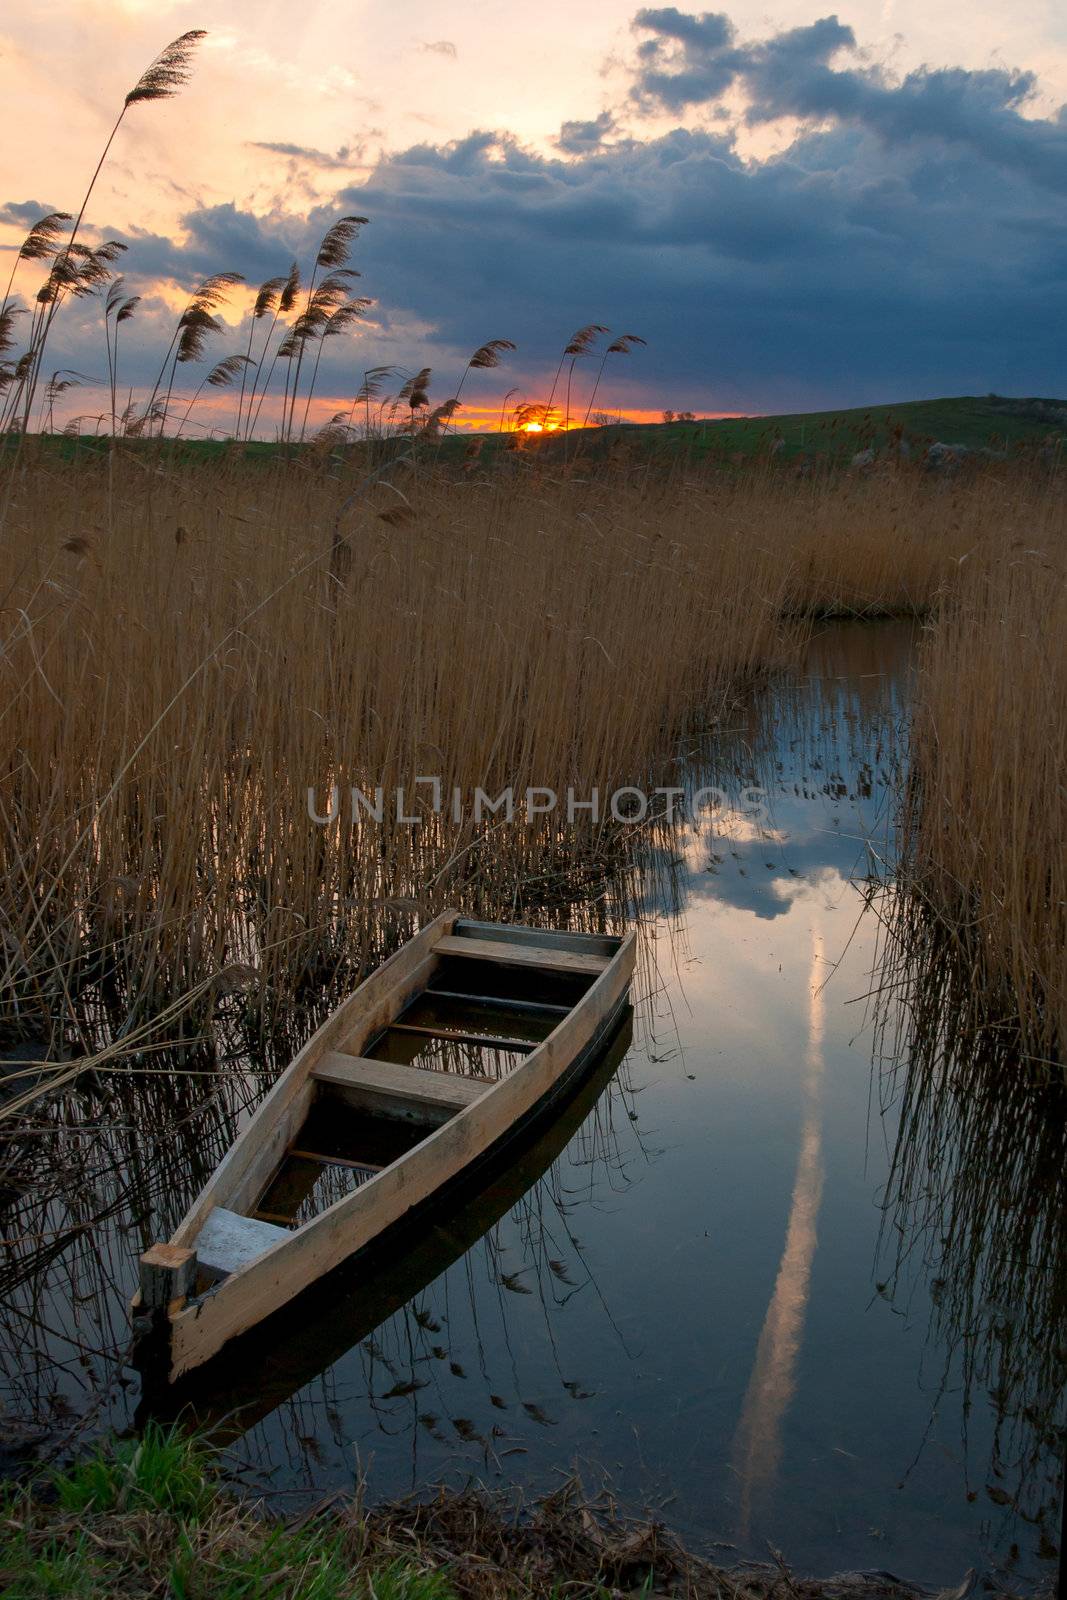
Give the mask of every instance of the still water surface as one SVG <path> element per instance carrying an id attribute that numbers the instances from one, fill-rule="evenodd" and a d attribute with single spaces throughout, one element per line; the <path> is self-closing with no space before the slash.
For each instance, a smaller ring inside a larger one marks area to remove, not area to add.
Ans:
<path id="1" fill-rule="evenodd" d="M 467 1476 L 546 1489 L 572 1470 L 635 1509 L 652 1507 L 701 1546 L 764 1555 L 770 1542 L 801 1569 L 884 1568 L 933 1583 L 958 1579 L 971 1564 L 1009 1564 L 1023 1582 L 1041 1574 L 1040 1533 L 986 1493 L 994 1416 L 987 1395 L 966 1384 L 958 1350 L 930 1335 L 930 1286 L 920 1266 L 890 1288 L 894 1227 L 883 1206 L 897 1123 L 884 1063 L 873 1062 L 880 948 L 879 897 L 864 891 L 890 865 L 893 789 L 906 721 L 915 636 L 904 624 L 834 625 L 812 643 L 798 671 L 758 696 L 705 750 L 686 752 L 678 782 L 768 789 L 765 817 L 741 807 L 660 836 L 650 849 L 629 911 L 644 924 L 646 961 L 632 1033 L 561 1121 L 476 1203 L 443 1221 L 421 1250 L 369 1289 L 358 1283 L 301 1316 L 288 1337 L 242 1359 L 198 1406 L 205 1417 L 239 1409 L 230 1448 L 251 1482 L 292 1502 L 366 1477 L 375 1497 Z M 108 1338 L 121 1343 L 124 1296 L 145 1220 L 126 1217 L 120 1194 L 96 1252 L 107 1259 L 81 1314 L 73 1310 L 69 1277 L 54 1276 L 4 1342 L 10 1410 L 75 1415 L 89 1407 Z M 107 1385 L 106 1417 L 118 1425 L 131 1416 L 138 1390 L 122 1372 Z"/>

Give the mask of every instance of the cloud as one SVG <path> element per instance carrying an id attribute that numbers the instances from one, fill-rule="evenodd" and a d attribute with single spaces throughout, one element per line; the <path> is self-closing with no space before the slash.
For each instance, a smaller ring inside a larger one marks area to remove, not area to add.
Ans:
<path id="1" fill-rule="evenodd" d="M 364 152 L 362 146 L 342 146 L 334 153 L 325 152 L 312 147 L 283 142 L 250 141 L 248 147 L 292 159 L 302 165 L 324 170 L 350 170 L 361 163 Z"/>
<path id="2" fill-rule="evenodd" d="M 632 26 L 647 36 L 637 46 L 632 95 L 639 110 L 676 112 L 719 102 L 728 90 L 739 87 L 746 97 L 746 121 L 752 125 L 788 118 L 851 125 L 870 131 L 888 145 L 900 148 L 926 143 L 969 150 L 990 164 L 1018 173 L 1059 193 L 1067 192 L 1067 115 L 1062 107 L 1056 120 L 1027 117 L 1022 112 L 1037 87 L 1033 73 L 1007 70 L 919 69 L 896 81 L 878 66 L 836 65 L 840 55 L 857 53 L 855 32 L 833 15 L 750 44 L 739 44 L 731 21 L 721 14 L 688 15 L 671 8 L 639 10 Z"/>
<path id="3" fill-rule="evenodd" d="M 425 43 L 420 47 L 424 52 L 435 53 L 455 60 L 458 54 L 457 47 L 451 40 L 439 40 Z"/>
<path id="4" fill-rule="evenodd" d="M 170 279 L 190 287 L 209 272 L 235 268 L 254 284 L 310 258 L 332 218 L 352 211 L 372 218 L 357 245 L 358 291 L 377 299 L 367 326 L 322 354 L 322 385 L 352 393 L 362 368 L 383 361 L 436 368 L 435 394 L 447 393 L 468 353 L 488 337 L 512 337 L 521 347 L 500 374 L 481 374 L 471 399 L 518 385 L 531 400 L 543 392 L 571 330 L 594 321 L 643 335 L 650 345 L 629 359 L 609 357 L 599 401 L 614 406 L 760 411 L 797 410 L 952 393 L 1057 393 L 1067 359 L 1067 224 L 1060 194 L 1067 169 L 1067 116 L 1024 116 L 1035 82 L 1028 72 L 918 71 L 895 83 L 859 64 L 852 33 L 833 17 L 744 45 L 726 17 L 661 8 L 638 13 L 637 83 L 645 102 L 662 78 L 674 97 L 726 74 L 743 90 L 732 123 L 624 137 L 609 113 L 565 123 L 548 154 L 492 128 L 387 153 L 308 216 L 279 208 L 260 215 L 231 203 L 188 210 L 178 239 L 107 228 L 131 246 L 123 268 L 133 289 Z M 86 309 L 81 323 L 65 312 L 57 329 L 55 363 L 91 370 L 99 315 Z M 736 121 L 795 118 L 787 147 L 762 160 L 741 155 Z M 146 309 L 138 333 L 155 327 Z"/>
<path id="5" fill-rule="evenodd" d="M 733 83 L 738 71 L 738 54 L 733 47 L 735 31 L 730 19 L 721 14 L 704 13 L 698 17 L 680 12 L 674 7 L 640 9 L 633 20 L 633 28 L 653 34 L 637 47 L 639 65 L 634 84 L 635 98 L 649 109 L 660 107 L 672 112 L 719 98 Z"/>
<path id="6" fill-rule="evenodd" d="M 53 213 L 57 208 L 37 201 L 13 202 L 0 203 L 0 224 L 6 224 L 19 228 L 28 232 L 38 220 Z"/>
<path id="7" fill-rule="evenodd" d="M 616 131 L 615 119 L 610 112 L 605 111 L 592 120 L 584 121 L 564 121 L 555 145 L 563 152 L 570 155 L 583 155 L 601 146 L 607 137 Z"/>

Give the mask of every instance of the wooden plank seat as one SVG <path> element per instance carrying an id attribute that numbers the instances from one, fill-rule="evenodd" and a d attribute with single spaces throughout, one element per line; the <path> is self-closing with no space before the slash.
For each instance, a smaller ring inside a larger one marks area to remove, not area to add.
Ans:
<path id="1" fill-rule="evenodd" d="M 439 1070 L 431 1070 L 333 1051 L 324 1053 L 312 1070 L 311 1076 L 316 1081 L 342 1091 L 348 1102 L 359 1107 L 419 1121 L 441 1121 L 470 1105 L 492 1087 L 490 1080 L 477 1079 Z"/>
<path id="2" fill-rule="evenodd" d="M 601 954 L 578 953 L 573 951 L 525 945 L 499 940 L 447 935 L 437 939 L 436 950 L 440 956 L 457 956 L 477 960 L 487 960 L 503 965 L 530 970 L 596 977 L 608 966 L 611 958 Z"/>
<path id="3" fill-rule="evenodd" d="M 208 1214 L 196 1242 L 196 1257 L 199 1264 L 212 1272 L 228 1275 L 255 1259 L 279 1240 L 290 1237 L 290 1230 L 256 1218 L 242 1215 L 221 1207 L 214 1207 Z"/>
<path id="4" fill-rule="evenodd" d="M 542 929 L 520 924 L 499 924 L 458 917 L 451 931 L 454 937 L 486 939 L 529 947 L 539 947 L 612 957 L 621 946 L 621 939 L 614 936 L 564 930 Z"/>

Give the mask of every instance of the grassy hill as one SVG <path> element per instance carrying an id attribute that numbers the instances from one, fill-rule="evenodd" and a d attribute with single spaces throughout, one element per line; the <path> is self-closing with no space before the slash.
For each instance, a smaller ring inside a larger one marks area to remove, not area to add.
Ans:
<path id="1" fill-rule="evenodd" d="M 769 451 L 776 440 L 783 440 L 780 453 L 790 458 L 815 453 L 847 458 L 870 445 L 884 447 L 900 430 L 916 453 L 935 441 L 977 448 L 1011 449 L 1021 444 L 1039 444 L 1051 435 L 1067 439 L 1067 401 L 1054 399 L 1012 399 L 989 397 L 953 397 L 829 411 L 665 424 L 638 425 L 620 424 L 598 431 L 604 438 L 647 434 L 650 447 L 676 449 L 700 455 L 707 453 L 753 455 Z"/>
<path id="2" fill-rule="evenodd" d="M 528 444 L 539 452 L 596 459 L 621 443 L 655 458 L 757 456 L 768 454 L 780 439 L 776 454 L 788 458 L 818 456 L 846 462 L 867 446 L 881 447 L 901 435 L 917 457 L 931 441 L 1011 451 L 1019 447 L 1039 445 L 1050 437 L 1067 441 L 1067 400 L 1040 398 L 954 397 L 818 412 L 646 424 L 624 422 L 542 436 Z M 421 446 L 420 454 L 434 453 L 443 462 L 459 462 L 466 454 L 472 437 L 481 437 L 485 455 L 493 455 L 513 442 L 513 434 L 490 433 L 479 436 L 458 432 Z M 165 446 L 170 463 L 204 464 L 233 452 L 233 441 L 185 439 Z M 57 435 L 46 436 L 64 457 L 107 449 L 108 440 Z M 254 441 L 239 447 L 246 459 L 269 462 L 281 448 L 271 441 Z M 124 441 L 123 448 L 136 452 L 159 449 L 158 441 Z M 10 435 L 0 446 L 11 448 L 15 441 Z M 315 446 L 293 446 L 298 454 Z"/>

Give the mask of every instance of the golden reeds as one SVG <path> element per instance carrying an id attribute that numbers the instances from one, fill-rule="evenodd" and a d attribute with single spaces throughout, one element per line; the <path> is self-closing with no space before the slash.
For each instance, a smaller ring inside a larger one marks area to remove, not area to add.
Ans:
<path id="1" fill-rule="evenodd" d="M 3 1019 L 8 1028 L 88 1047 L 238 960 L 254 969 L 253 1007 L 277 1007 L 327 973 L 357 973 L 379 949 L 383 907 L 399 900 L 423 911 L 456 900 L 509 915 L 551 874 L 606 860 L 627 836 L 624 825 L 558 810 L 531 826 L 472 819 L 473 792 L 546 786 L 560 795 L 646 782 L 687 722 L 714 717 L 747 680 L 784 656 L 806 611 L 930 605 L 964 553 L 996 540 L 1009 491 L 1052 526 L 1041 486 L 986 483 L 944 490 L 917 473 L 799 485 L 773 473 L 659 476 L 610 465 L 580 476 L 512 458 L 472 477 L 427 465 L 412 442 L 405 458 L 366 477 L 357 453 L 247 465 L 239 454 L 204 467 L 174 466 L 153 447 L 64 462 L 48 451 L 14 469 L 4 559 L 0 709 L 7 737 L 0 777 L 0 895 Z M 390 797 L 382 822 L 319 826 L 307 814 L 310 787 L 323 814 L 332 785 Z M 399 786 L 421 810 L 417 828 L 397 821 L 392 797 Z M 444 809 L 434 814 L 420 776 L 439 778 Z M 449 814 L 453 788 L 465 797 L 460 820 Z"/>
<path id="2" fill-rule="evenodd" d="M 41 467 L 19 483 L 8 527 L 2 697 L 8 740 L 0 786 L 4 1005 L 8 1024 L 40 1032 L 69 1027 L 87 993 L 114 995 L 115 1016 L 144 1015 L 235 958 L 255 964 L 263 987 L 291 994 L 310 966 L 342 958 L 360 967 L 384 901 L 402 895 L 428 905 L 478 893 L 478 880 L 493 882 L 505 900 L 562 849 L 568 826 L 474 828 L 468 815 L 474 788 L 600 786 L 640 778 L 690 708 L 718 709 L 728 688 L 774 655 L 787 570 L 741 540 L 709 541 L 702 498 L 676 489 L 572 484 L 543 477 L 477 482 L 381 481 L 352 503 L 342 530 L 352 559 L 346 585 L 328 584 L 327 566 L 342 487 L 330 475 L 292 468 L 165 472 L 135 454 L 111 462 L 113 519 L 109 527 L 106 466 Z M 412 787 L 421 774 L 467 796 L 465 820 L 430 815 L 415 829 L 387 815 L 380 828 L 319 828 L 308 816 L 307 790 Z M 412 514 L 401 529 L 387 515 L 404 502 Z"/>
<path id="3" fill-rule="evenodd" d="M 913 767 L 903 844 L 907 885 L 944 921 L 970 973 L 970 987 L 989 1024 L 1018 1039 L 1017 1049 L 1037 1076 L 1063 1070 L 1062 1052 L 1067 1030 L 1067 647 L 1067 555 L 1060 530 L 1016 507 L 1009 519 L 997 558 L 967 562 L 951 600 L 928 632 L 921 660 Z"/>

